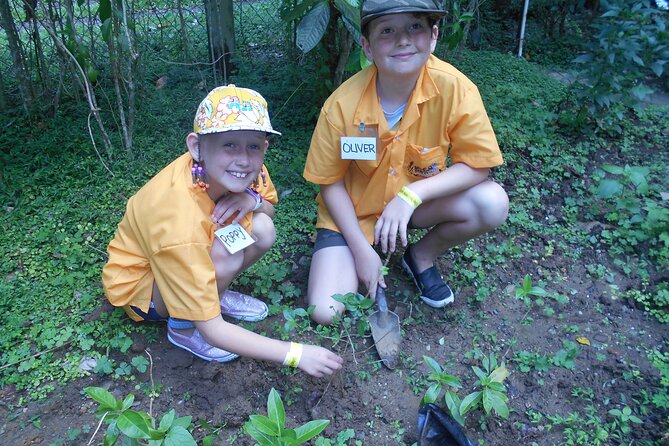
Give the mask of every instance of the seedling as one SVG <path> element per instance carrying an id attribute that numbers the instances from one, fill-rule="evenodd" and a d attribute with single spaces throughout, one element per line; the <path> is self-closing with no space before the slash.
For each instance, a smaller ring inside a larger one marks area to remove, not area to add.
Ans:
<path id="1" fill-rule="evenodd" d="M 90 397 L 99 403 L 97 414 L 101 418 L 97 428 L 88 444 L 90 444 L 97 433 L 103 421 L 109 424 L 104 436 L 104 445 L 115 445 L 123 434 L 126 438 L 122 444 L 138 444 L 137 440 L 147 440 L 150 444 L 161 445 L 177 444 L 185 446 L 196 446 L 196 443 L 188 429 L 191 427 L 191 416 L 177 418 L 176 413 L 173 409 L 164 414 L 156 429 L 156 420 L 147 412 L 131 410 L 134 400 L 134 395 L 130 394 L 123 399 L 117 401 L 111 393 L 104 389 L 97 387 L 89 387 L 84 390 Z"/>
<path id="2" fill-rule="evenodd" d="M 320 433 L 329 424 L 329 420 L 314 420 L 294 429 L 289 429 L 285 427 L 285 412 L 282 400 L 278 392 L 273 387 L 269 394 L 267 402 L 267 416 L 259 415 L 251 415 L 249 421 L 246 422 L 243 427 L 244 432 L 258 442 L 260 446 L 295 446 L 303 444 Z"/>

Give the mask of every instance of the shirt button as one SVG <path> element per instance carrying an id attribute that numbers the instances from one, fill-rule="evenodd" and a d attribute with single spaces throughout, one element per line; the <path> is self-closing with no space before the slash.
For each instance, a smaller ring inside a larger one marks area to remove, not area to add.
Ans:
<path id="1" fill-rule="evenodd" d="M 396 174 L 396 173 L 395 169 L 391 168 L 389 172 L 391 174 L 389 175 L 395 176 Z"/>

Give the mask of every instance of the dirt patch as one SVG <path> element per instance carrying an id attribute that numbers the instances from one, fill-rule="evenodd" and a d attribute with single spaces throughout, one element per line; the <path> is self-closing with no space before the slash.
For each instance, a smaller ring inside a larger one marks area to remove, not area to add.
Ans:
<path id="1" fill-rule="evenodd" d="M 659 376 L 646 357 L 646 349 L 660 349 L 667 340 L 667 329 L 638 309 L 611 296 L 611 286 L 628 287 L 626 278 L 618 274 L 611 283 L 587 278 L 583 262 L 600 261 L 601 253 L 587 252 L 578 261 L 561 255 L 513 260 L 490 271 L 490 280 L 500 291 L 477 306 L 467 303 L 475 296 L 473 287 L 456 290 L 456 303 L 442 310 L 432 310 L 413 298 L 398 298 L 413 293 L 412 285 L 399 266 L 391 268 L 394 292 L 388 295 L 390 309 L 398 313 L 403 324 L 402 359 L 396 371 L 381 367 L 370 337 L 354 339 L 353 343 L 343 339 L 332 347 L 346 359 L 345 369 L 330 380 L 317 379 L 276 366 L 243 358 L 227 364 L 207 363 L 169 344 L 162 326 L 159 340 L 151 343 L 140 337 L 135 340 L 134 350 L 149 349 L 153 359 L 153 380 L 160 388 L 159 396 L 153 403 L 153 414 L 161 414 L 174 407 L 179 415 L 190 415 L 218 428 L 219 444 L 253 445 L 249 438 L 240 437 L 240 428 L 252 413 L 263 413 L 270 388 L 277 388 L 285 402 L 288 424 L 293 427 L 313 419 L 328 419 L 332 422 L 323 434 L 332 437 L 346 429 L 353 429 L 363 444 L 375 445 L 410 444 L 417 440 L 416 418 L 421 398 L 428 386 L 425 380 L 429 370 L 422 358 L 425 354 L 446 365 L 449 373 L 461 377 L 465 386 L 462 393 L 471 391 L 475 377 L 470 367 L 481 362 L 469 354 L 477 348 L 486 353 L 496 350 L 506 360 L 512 375 L 506 380 L 512 413 L 509 419 L 468 417 L 467 432 L 474 440 L 484 439 L 487 446 L 505 446 L 517 444 L 559 445 L 563 437 L 560 429 L 549 431 L 529 421 L 529 412 L 567 416 L 572 412 L 582 412 L 585 405 L 592 405 L 604 421 L 610 405 L 630 397 L 659 391 Z M 136 395 L 136 409 L 148 410 L 150 401 L 144 390 L 149 380 L 148 372 L 137 377 L 140 382 L 115 380 L 97 374 L 59 388 L 45 401 L 31 403 L 24 407 L 13 406 L 19 397 L 10 386 L 0 390 L 0 436 L 7 445 L 85 444 L 96 427 L 93 402 L 80 391 L 87 386 L 107 387 L 118 399 L 131 392 Z M 518 283 L 525 273 L 548 272 L 555 278 L 550 290 L 570 297 L 569 303 L 555 306 L 556 315 L 544 316 L 540 311 L 529 311 L 524 303 L 512 297 L 505 289 Z M 574 341 L 578 337 L 586 337 L 591 345 L 580 345 L 573 370 L 551 366 L 548 371 L 523 373 L 512 359 L 515 352 L 525 351 L 553 354 L 562 348 L 564 340 Z M 633 436 L 638 439 L 659 440 L 667 418 L 648 414 Z M 255 325 L 257 331 L 272 332 L 275 323 L 284 323 L 280 314 Z M 306 342 L 318 342 L 313 333 L 295 337 Z M 294 274 L 297 285 L 307 272 L 302 266 Z M 589 389 L 591 400 L 586 402 L 577 389 Z M 88 429 L 72 440 L 73 429 Z M 441 271 L 449 271 L 446 259 L 440 264 Z"/>

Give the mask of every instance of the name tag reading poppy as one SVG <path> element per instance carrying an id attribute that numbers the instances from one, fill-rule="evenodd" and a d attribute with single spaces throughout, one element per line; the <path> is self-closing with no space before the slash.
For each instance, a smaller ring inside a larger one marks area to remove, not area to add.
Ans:
<path id="1" fill-rule="evenodd" d="M 376 160 L 377 156 L 377 139 L 374 137 L 341 137 L 340 147 L 341 149 L 341 159 L 358 160 Z"/>
<path id="2" fill-rule="evenodd" d="M 215 231 L 215 235 L 224 245 L 230 254 L 233 254 L 253 244 L 255 241 L 247 231 L 239 224 L 231 224 Z"/>

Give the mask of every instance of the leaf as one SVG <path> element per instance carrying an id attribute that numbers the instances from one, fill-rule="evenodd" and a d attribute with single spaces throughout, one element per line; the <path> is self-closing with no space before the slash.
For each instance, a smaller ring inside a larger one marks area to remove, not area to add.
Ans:
<path id="1" fill-rule="evenodd" d="M 130 410 L 127 410 L 120 415 L 117 420 L 117 426 L 125 435 L 131 438 L 142 439 L 151 439 L 150 430 L 150 426 L 144 416 L 138 412 Z"/>
<path id="2" fill-rule="evenodd" d="M 650 94 L 654 93 L 653 89 L 644 84 L 638 84 L 631 89 L 632 94 L 636 99 L 641 100 L 645 99 Z"/>
<path id="3" fill-rule="evenodd" d="M 275 425 L 278 430 L 278 434 L 281 435 L 281 433 L 285 424 L 285 411 L 283 403 L 279 394 L 274 388 L 272 388 L 268 397 L 267 405 L 268 409 L 268 417 Z"/>
<path id="4" fill-rule="evenodd" d="M 159 430 L 166 432 L 172 425 L 174 421 L 176 413 L 174 409 L 171 409 L 171 410 L 164 414 L 160 421 L 159 426 Z"/>
<path id="5" fill-rule="evenodd" d="M 625 171 L 623 167 L 615 165 L 607 164 L 605 164 L 601 166 L 602 170 L 615 175 L 620 175 L 624 173 Z"/>
<path id="6" fill-rule="evenodd" d="M 258 430 L 252 421 L 247 421 L 243 426 L 243 430 L 246 434 L 250 436 L 260 444 L 260 446 L 272 446 L 277 445 L 275 441 L 276 437 L 275 435 L 267 434 Z"/>
<path id="7" fill-rule="evenodd" d="M 424 360 L 431 369 L 437 373 L 441 373 L 444 371 L 443 370 L 439 364 L 432 358 L 424 355 L 423 358 Z"/>
<path id="8" fill-rule="evenodd" d="M 583 64 L 591 62 L 593 59 L 593 54 L 589 53 L 585 54 L 583 54 L 578 56 L 572 60 L 572 63 Z"/>
<path id="9" fill-rule="evenodd" d="M 502 365 L 493 370 L 489 377 L 492 382 L 502 383 L 509 375 L 509 372 L 507 368 Z"/>
<path id="10" fill-rule="evenodd" d="M 101 405 L 99 409 L 106 411 L 112 411 L 119 410 L 120 407 L 113 395 L 105 389 L 98 387 L 89 387 L 84 390 L 90 397 L 96 401 Z"/>
<path id="11" fill-rule="evenodd" d="M 472 366 L 472 368 L 475 373 L 479 379 L 482 382 L 488 378 L 488 375 L 482 370 L 478 367 L 476 366 Z"/>
<path id="12" fill-rule="evenodd" d="M 587 345 L 590 346 L 591 344 L 588 338 L 586 337 L 577 337 L 576 340 L 579 344 L 583 345 Z"/>
<path id="13" fill-rule="evenodd" d="M 184 416 L 182 417 L 176 418 L 172 424 L 173 427 L 180 426 L 186 429 L 190 427 L 192 421 L 192 417 L 190 416 Z"/>
<path id="14" fill-rule="evenodd" d="M 111 0 L 100 0 L 98 9 L 97 14 L 99 17 L 101 22 L 105 23 L 104 22 L 112 17 L 112 9 Z"/>
<path id="15" fill-rule="evenodd" d="M 312 49 L 319 43 L 326 31 L 330 18 L 329 2 L 325 0 L 316 4 L 314 8 L 304 17 L 298 25 L 296 31 L 296 44 L 305 54 Z"/>
<path id="16" fill-rule="evenodd" d="M 491 391 L 493 392 L 489 392 L 488 398 L 492 408 L 498 415 L 505 419 L 509 418 L 509 408 L 506 402 L 509 398 L 505 395 L 499 392 Z"/>
<path id="17" fill-rule="evenodd" d="M 623 190 L 623 187 L 619 181 L 609 179 L 601 180 L 596 193 L 599 198 L 606 199 L 610 198 L 619 193 Z"/>
<path id="18" fill-rule="evenodd" d="M 422 405 L 433 403 L 436 401 L 442 389 L 442 384 L 435 383 L 430 386 L 426 392 L 422 400 Z"/>
<path id="19" fill-rule="evenodd" d="M 329 425 L 330 421 L 328 420 L 313 420 L 295 429 L 297 444 L 301 444 L 305 442 L 319 434 Z"/>
<path id="20" fill-rule="evenodd" d="M 446 405 L 449 410 L 451 416 L 463 427 L 465 423 L 464 418 L 460 412 L 460 408 L 461 402 L 457 395 L 451 391 L 447 391 L 444 396 L 444 398 Z"/>
<path id="21" fill-rule="evenodd" d="M 290 22 L 294 21 L 303 16 L 307 10 L 313 6 L 316 2 L 321 0 L 304 0 L 306 1 L 299 2 L 293 9 L 289 10 L 281 10 L 280 16 L 283 21 Z"/>
<path id="22" fill-rule="evenodd" d="M 196 442 L 188 430 L 180 426 L 175 426 L 168 432 L 163 442 L 163 446 L 197 446 Z"/>
<path id="23" fill-rule="evenodd" d="M 459 412 L 463 415 L 478 405 L 482 397 L 482 391 L 476 391 L 466 396 L 462 401 L 460 405 Z"/>
<path id="24" fill-rule="evenodd" d="M 280 435 L 279 431 L 273 421 L 267 417 L 262 415 L 250 415 L 250 422 L 253 427 L 259 431 L 263 433 L 274 437 L 278 437 Z"/>
<path id="25" fill-rule="evenodd" d="M 101 27 L 101 32 L 102 36 L 105 41 L 106 42 L 110 42 L 112 26 L 112 22 L 110 18 L 100 21 L 102 22 Z"/>
<path id="26" fill-rule="evenodd" d="M 360 16 L 359 9 L 355 7 L 345 0 L 335 0 L 335 7 L 340 11 L 343 23 L 358 45 L 361 45 L 361 41 L 362 33 L 361 35 Z"/>

